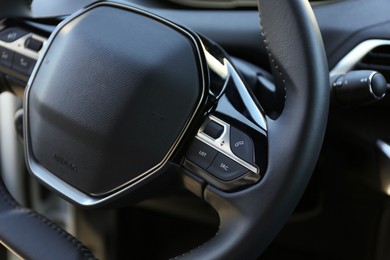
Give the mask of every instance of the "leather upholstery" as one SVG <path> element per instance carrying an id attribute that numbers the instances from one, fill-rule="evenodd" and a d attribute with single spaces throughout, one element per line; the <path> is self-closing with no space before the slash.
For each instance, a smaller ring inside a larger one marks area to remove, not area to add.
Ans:
<path id="1" fill-rule="evenodd" d="M 31 210 L 21 207 L 12 197 L 7 190 L 2 181 L 0 181 L 0 240 L 7 248 L 16 253 L 22 258 L 27 259 L 37 259 L 41 260 L 48 259 L 95 259 L 89 250 L 77 240 L 61 228 L 57 226 L 52 222 L 41 215 Z"/>
<path id="2" fill-rule="evenodd" d="M 215 237 L 201 246 L 181 256 L 185 259 L 255 259 L 262 253 L 286 222 L 297 204 L 312 174 L 321 148 L 327 121 L 329 102 L 329 75 L 324 48 L 319 29 L 308 1 L 304 0 L 259 0 L 259 6 L 262 30 L 262 38 L 266 45 L 277 86 L 286 88 L 286 100 L 284 109 L 280 117 L 275 120 L 268 120 L 268 140 L 269 144 L 268 159 L 268 168 L 261 182 L 254 186 L 239 192 L 227 193 L 208 185 L 205 190 L 204 195 L 205 200 L 216 209 L 220 217 L 220 227 Z"/>

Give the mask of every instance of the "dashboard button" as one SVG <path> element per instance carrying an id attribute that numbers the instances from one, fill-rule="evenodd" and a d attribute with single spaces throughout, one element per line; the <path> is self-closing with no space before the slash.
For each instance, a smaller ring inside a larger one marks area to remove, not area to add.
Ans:
<path id="1" fill-rule="evenodd" d="M 0 65 L 2 65 L 8 68 L 10 68 L 12 66 L 12 62 L 14 54 L 12 51 L 2 47 L 0 47 Z"/>
<path id="2" fill-rule="evenodd" d="M 247 162 L 251 164 L 253 164 L 254 160 L 254 147 L 252 139 L 249 136 L 244 133 L 233 127 L 231 127 L 230 130 L 230 147 L 233 153 L 238 157 Z"/>
<path id="3" fill-rule="evenodd" d="M 219 153 L 214 160 L 210 166 L 207 170 L 210 173 L 216 177 L 222 180 L 229 181 L 237 178 L 248 172 L 249 172 L 249 170 L 237 163 L 231 159 L 224 155 Z"/>
<path id="4" fill-rule="evenodd" d="M 206 126 L 203 131 L 206 134 L 214 139 L 215 139 L 219 138 L 222 134 L 224 130 L 224 127 L 221 125 L 213 121 L 210 121 Z"/>
<path id="5" fill-rule="evenodd" d="M 31 37 L 26 40 L 25 45 L 26 48 L 31 50 L 37 52 L 42 48 L 43 44 L 43 42 L 39 40 L 35 39 Z"/>
<path id="6" fill-rule="evenodd" d="M 13 42 L 27 34 L 28 32 L 23 30 L 19 28 L 8 28 L 1 31 L 0 32 L 0 40 L 6 42 Z"/>
<path id="7" fill-rule="evenodd" d="M 188 159 L 203 169 L 206 170 L 214 159 L 218 152 L 216 150 L 202 142 L 197 139 L 195 139 L 188 150 L 186 155 Z"/>
<path id="8" fill-rule="evenodd" d="M 25 56 L 15 53 L 13 60 L 12 69 L 16 70 L 17 71 L 28 76 L 30 75 L 35 65 L 36 61 L 37 60 L 34 60 Z"/>

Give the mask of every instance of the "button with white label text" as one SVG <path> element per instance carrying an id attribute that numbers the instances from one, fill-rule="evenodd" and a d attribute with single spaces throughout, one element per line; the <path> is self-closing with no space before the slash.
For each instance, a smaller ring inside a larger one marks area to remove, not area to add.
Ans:
<path id="1" fill-rule="evenodd" d="M 214 149 L 206 144 L 202 142 L 197 139 L 195 139 L 191 145 L 189 149 L 186 154 L 186 157 L 191 161 L 203 169 L 207 169 L 211 163 L 214 159 L 218 152 Z"/>
<path id="2" fill-rule="evenodd" d="M 17 53 L 16 52 L 13 59 L 13 63 L 12 68 L 13 69 L 29 77 L 35 65 L 36 61 L 36 60 L 26 57 Z"/>
<path id="3" fill-rule="evenodd" d="M 12 51 L 2 47 L 0 47 L 0 65 L 2 65 L 8 68 L 10 68 L 11 67 L 14 53 Z"/>
<path id="4" fill-rule="evenodd" d="M 216 177 L 222 180 L 229 181 L 237 178 L 250 171 L 226 156 L 222 154 L 218 154 L 210 166 L 207 170 L 210 173 Z"/>
<path id="5" fill-rule="evenodd" d="M 19 28 L 9 28 L 2 30 L 0 33 L 0 41 L 8 42 L 12 42 L 17 40 L 27 34 L 28 32 L 23 30 Z"/>

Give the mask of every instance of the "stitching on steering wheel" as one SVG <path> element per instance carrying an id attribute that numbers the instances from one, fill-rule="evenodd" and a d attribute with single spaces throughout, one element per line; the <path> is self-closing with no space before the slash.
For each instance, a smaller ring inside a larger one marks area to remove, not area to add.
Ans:
<path id="1" fill-rule="evenodd" d="M 36 218 L 49 227 L 53 230 L 57 232 L 60 236 L 64 238 L 72 244 L 82 253 L 84 258 L 90 260 L 96 259 L 92 254 L 87 247 L 86 247 L 72 236 L 61 228 L 49 220 L 40 215 L 33 211 L 29 211 L 28 214 L 32 217 Z"/>
<path id="2" fill-rule="evenodd" d="M 91 260 L 96 259 L 92 254 L 88 248 L 86 247 L 72 236 L 62 229 L 60 228 L 49 220 L 40 215 L 35 212 L 30 210 L 26 210 L 26 215 L 30 215 L 29 216 L 37 219 L 42 223 L 59 234 L 59 235 L 67 241 L 68 241 L 79 250 L 80 253 L 82 253 L 84 259 L 86 259 Z M 0 182 L 0 196 L 2 200 L 6 203 L 12 208 L 19 210 L 23 209 L 16 203 L 5 190 L 4 184 Z"/>
<path id="3" fill-rule="evenodd" d="M 185 252 L 180 255 L 177 256 L 173 258 L 170 259 L 175 260 L 185 256 L 186 255 L 203 246 L 207 243 L 211 241 L 216 238 L 220 231 L 221 227 L 221 225 L 219 225 L 218 230 L 214 236 L 210 240 L 206 241 L 198 246 L 194 248 L 189 251 Z"/>
<path id="4" fill-rule="evenodd" d="M 267 52 L 271 62 L 271 66 L 277 71 L 282 81 L 283 87 L 286 94 L 286 86 L 285 81 L 286 83 L 282 70 L 281 72 L 280 67 L 274 57 L 269 47 L 269 43 L 268 43 L 265 31 L 264 25 L 263 25 L 261 17 L 260 18 L 261 36 Z"/>
<path id="5" fill-rule="evenodd" d="M 277 71 L 281 79 L 285 92 L 286 94 L 286 86 L 284 77 L 283 73 L 280 69 L 277 62 L 272 54 L 271 50 L 270 50 L 268 42 L 266 36 L 263 24 L 260 18 L 261 33 L 262 39 L 264 43 L 271 62 L 271 66 Z M 193 249 L 189 251 L 177 256 L 171 259 L 175 260 L 180 258 L 203 246 L 204 245 L 209 242 L 217 236 L 220 230 L 220 225 L 218 229 L 218 230 L 214 237 L 210 240 L 205 242 Z"/>

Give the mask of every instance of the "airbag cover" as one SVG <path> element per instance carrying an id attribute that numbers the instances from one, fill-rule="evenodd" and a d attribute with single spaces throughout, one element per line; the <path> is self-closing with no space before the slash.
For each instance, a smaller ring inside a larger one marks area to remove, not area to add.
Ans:
<path id="1" fill-rule="evenodd" d="M 198 54 L 195 50 L 194 41 L 187 35 L 159 20 L 137 12 L 118 7 L 101 5 L 79 15 L 61 27 L 52 38 L 44 56 L 31 81 L 26 100 L 28 145 L 30 149 L 30 159 L 75 188 L 87 194 L 96 196 L 108 193 L 155 170 L 164 165 L 178 142 L 198 105 L 203 89 Z"/>

